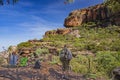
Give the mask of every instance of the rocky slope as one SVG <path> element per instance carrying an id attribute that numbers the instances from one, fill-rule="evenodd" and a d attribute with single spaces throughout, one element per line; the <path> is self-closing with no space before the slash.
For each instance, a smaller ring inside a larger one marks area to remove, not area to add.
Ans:
<path id="1" fill-rule="evenodd" d="M 120 25 L 120 13 L 115 13 L 113 14 L 110 9 L 106 6 L 102 4 L 100 4 L 86 8 L 72 11 L 66 19 L 65 18 L 64 25 L 66 27 L 73 27 L 82 25 L 83 23 L 92 22 L 96 22 L 100 21 L 101 23 L 101 21 L 105 23 L 111 24 Z"/>
<path id="2" fill-rule="evenodd" d="M 118 13 L 112 14 L 110 10 L 105 6 L 101 4 L 102 5 L 98 5 L 83 9 L 74 11 L 69 14 L 68 18 L 65 19 L 65 23 L 64 24 L 66 28 L 54 30 L 49 31 L 45 32 L 43 39 L 39 40 L 33 39 L 35 40 L 29 40 L 23 44 L 24 43 L 20 43 L 23 48 L 22 48 L 19 50 L 25 53 L 25 55 L 30 55 L 27 53 L 31 53 L 33 52 L 37 49 L 44 49 L 44 48 L 48 49 L 48 50 L 50 54 L 42 55 L 42 59 L 41 63 L 42 65 L 40 70 L 35 70 L 30 66 L 29 66 L 22 68 L 23 67 L 16 68 L 12 68 L 0 67 L 0 80 L 19 80 L 29 80 L 62 80 L 61 64 L 57 64 L 60 63 L 58 62 L 57 61 L 59 56 L 58 57 L 59 52 L 65 44 L 69 44 L 69 48 L 72 52 L 74 58 L 73 58 L 72 70 L 70 76 L 69 74 L 70 80 L 92 80 L 90 79 L 85 79 L 83 75 L 81 75 L 82 69 L 86 74 L 85 70 L 89 69 L 88 68 L 87 58 L 86 55 L 94 56 L 97 52 L 104 50 L 114 51 L 118 51 L 120 50 L 119 45 L 120 47 L 119 35 L 120 31 L 120 27 L 114 26 L 114 28 L 112 27 L 105 28 L 107 29 L 102 28 L 94 29 L 82 27 L 75 27 L 75 26 L 79 26 L 83 24 L 84 23 L 91 22 L 95 22 L 95 23 L 99 22 L 103 22 L 107 24 L 113 24 L 120 25 L 120 14 Z M 100 75 L 99 77 L 94 80 L 105 80 L 107 79 L 103 79 Z M 81 74 L 77 74 L 73 72 L 75 70 L 77 71 Z M 96 65 L 92 65 L 95 71 L 96 69 Z M 83 60 L 79 60 L 82 58 L 81 57 L 86 58 Z M 86 63 L 80 61 L 83 61 L 86 60 Z M 76 28 L 68 28 L 70 27 L 74 27 Z M 77 56 L 78 55 L 82 54 L 81 55 L 83 56 Z M 56 64 L 55 62 L 57 62 L 58 63 Z M 27 46 L 30 45 L 29 47 Z M 2 57 L 4 56 L 3 54 Z M 92 56 L 91 59 L 92 61 Z"/>

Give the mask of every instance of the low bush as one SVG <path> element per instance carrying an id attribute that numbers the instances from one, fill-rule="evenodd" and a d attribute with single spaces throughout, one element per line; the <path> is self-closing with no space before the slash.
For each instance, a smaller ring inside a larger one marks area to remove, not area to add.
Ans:
<path id="1" fill-rule="evenodd" d="M 49 50 L 46 48 L 41 48 L 43 49 L 39 48 L 36 50 L 36 53 L 39 55 L 44 55 L 49 53 Z"/>
<path id="2" fill-rule="evenodd" d="M 4 64 L 5 59 L 2 57 L 0 57 L 0 67 L 3 63 Z"/>
<path id="3" fill-rule="evenodd" d="M 96 54 L 96 59 L 97 67 L 96 67 L 98 71 L 99 72 L 103 72 L 108 76 L 110 76 L 111 72 L 113 69 L 114 68 L 120 66 L 120 61 L 118 60 L 118 56 L 120 56 L 120 53 L 116 52 L 105 51 L 101 51 L 97 53 Z"/>
<path id="4" fill-rule="evenodd" d="M 59 57 L 57 56 L 53 56 L 52 59 L 52 61 L 50 61 L 50 64 L 55 65 L 55 64 L 59 64 L 60 62 Z"/>
<path id="5" fill-rule="evenodd" d="M 27 47 L 33 47 L 33 45 L 29 42 L 21 42 L 21 43 L 17 45 L 18 49 L 20 49 L 25 47 L 29 48 Z"/>

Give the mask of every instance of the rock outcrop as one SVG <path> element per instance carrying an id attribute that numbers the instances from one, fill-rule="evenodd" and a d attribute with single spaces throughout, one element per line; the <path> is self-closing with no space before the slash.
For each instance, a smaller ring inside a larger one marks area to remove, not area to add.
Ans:
<path id="1" fill-rule="evenodd" d="M 69 28 L 62 28 L 60 29 L 54 30 L 45 32 L 45 36 L 50 35 L 62 34 L 63 35 L 67 34 L 71 32 L 71 29 Z"/>
<path id="2" fill-rule="evenodd" d="M 70 28 L 61 28 L 63 29 L 59 29 L 45 32 L 44 38 L 45 37 L 47 37 L 49 35 L 58 35 L 56 34 L 67 35 L 65 34 L 70 35 L 71 35 L 78 38 L 82 36 L 79 35 L 79 30 L 75 30 Z"/>
<path id="3" fill-rule="evenodd" d="M 67 18 L 66 18 L 64 22 L 64 26 L 68 28 L 69 27 L 74 27 L 82 25 L 83 23 L 92 22 L 96 22 L 101 21 L 99 22 L 103 21 L 106 22 L 111 22 L 111 25 L 113 23 L 118 25 L 119 24 L 120 26 L 120 20 L 119 22 L 120 18 L 120 17 L 114 18 L 111 16 L 113 16 L 113 14 L 110 9 L 106 6 L 102 4 L 100 4 L 86 8 L 77 10 L 71 12 Z M 111 19 L 110 20 L 111 17 L 113 18 Z M 116 22 L 117 20 L 117 24 Z"/>

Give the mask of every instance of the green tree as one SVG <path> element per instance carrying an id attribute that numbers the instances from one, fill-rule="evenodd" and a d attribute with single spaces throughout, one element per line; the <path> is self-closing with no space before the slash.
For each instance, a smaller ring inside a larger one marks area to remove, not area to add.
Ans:
<path id="1" fill-rule="evenodd" d="M 105 0 L 105 5 L 106 5 L 110 8 L 112 9 L 113 13 L 116 12 L 120 12 L 120 0 Z"/>
<path id="2" fill-rule="evenodd" d="M 110 4 L 114 2 L 116 2 L 120 3 L 120 0 L 105 0 L 106 3 Z"/>
<path id="3" fill-rule="evenodd" d="M 8 49 L 9 52 L 13 51 L 12 50 L 12 46 L 9 46 Z"/>
<path id="4" fill-rule="evenodd" d="M 20 0 L 0 0 L 0 5 L 3 5 L 7 3 L 7 4 L 11 4 L 9 3 L 14 4 L 16 3 Z"/>

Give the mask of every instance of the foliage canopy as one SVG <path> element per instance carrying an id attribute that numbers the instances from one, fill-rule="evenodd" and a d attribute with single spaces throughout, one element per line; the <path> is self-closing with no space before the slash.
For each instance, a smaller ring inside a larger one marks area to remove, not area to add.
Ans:
<path id="1" fill-rule="evenodd" d="M 18 2 L 20 0 L 0 0 L 0 5 L 10 4 L 14 4 Z"/>

